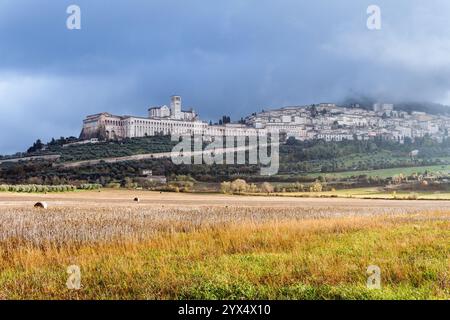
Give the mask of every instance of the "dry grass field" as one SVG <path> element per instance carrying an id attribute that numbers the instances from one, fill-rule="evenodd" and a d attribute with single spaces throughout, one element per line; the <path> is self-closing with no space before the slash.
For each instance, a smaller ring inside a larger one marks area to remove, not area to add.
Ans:
<path id="1" fill-rule="evenodd" d="M 0 299 L 293 299 L 450 299 L 450 201 L 409 201 L 326 198 L 309 199 L 303 198 L 183 194 L 103 190 L 99 191 L 44 195 L 0 193 Z M 69 290 L 66 286 L 68 275 L 65 271 L 70 264 L 81 268 L 81 290 Z M 371 264 L 381 268 L 381 289 L 368 289 L 366 269 Z M 48 210 L 33 209 L 35 201 L 47 201 Z M 133 197 L 139 197 L 140 202 L 134 202 Z"/>

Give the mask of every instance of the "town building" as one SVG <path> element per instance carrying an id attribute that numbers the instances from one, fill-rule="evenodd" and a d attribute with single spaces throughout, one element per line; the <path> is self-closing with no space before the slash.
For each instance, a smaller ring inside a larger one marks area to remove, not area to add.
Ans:
<path id="1" fill-rule="evenodd" d="M 450 125 L 450 117 L 433 115 L 420 112 L 409 113 L 395 110 L 393 104 L 378 103 L 373 105 L 373 110 L 362 109 L 356 106 L 346 107 L 338 106 L 333 103 L 326 103 L 304 106 L 292 106 L 254 113 L 246 117 L 242 123 L 230 123 L 219 125 L 213 125 L 199 119 L 198 115 L 193 109 L 183 110 L 181 96 L 171 96 L 170 106 L 166 105 L 148 108 L 148 117 L 126 116 L 113 115 L 106 112 L 87 116 L 83 122 L 83 128 L 80 136 L 81 140 L 100 139 L 119 139 L 160 135 L 174 135 L 195 134 L 207 136 L 253 136 L 276 132 L 301 140 L 322 139 L 328 141 L 357 140 L 365 140 L 377 137 L 403 142 L 407 139 L 412 139 L 426 135 L 441 140 L 448 136 Z"/>

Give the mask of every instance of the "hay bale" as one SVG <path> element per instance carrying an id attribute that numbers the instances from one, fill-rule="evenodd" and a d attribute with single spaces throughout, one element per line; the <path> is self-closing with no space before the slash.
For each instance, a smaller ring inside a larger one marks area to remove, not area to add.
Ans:
<path id="1" fill-rule="evenodd" d="M 48 208 L 48 204 L 45 202 L 37 202 L 36 204 L 35 202 L 34 208 L 42 209 L 46 209 Z"/>
<path id="2" fill-rule="evenodd" d="M 140 202 L 140 199 L 137 197 L 135 197 L 134 200 L 134 202 Z"/>

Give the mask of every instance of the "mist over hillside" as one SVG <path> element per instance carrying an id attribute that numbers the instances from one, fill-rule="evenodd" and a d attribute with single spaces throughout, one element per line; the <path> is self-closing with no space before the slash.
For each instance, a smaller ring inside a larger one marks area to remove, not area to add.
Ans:
<path id="1" fill-rule="evenodd" d="M 387 103 L 394 103 L 396 110 L 404 111 L 410 113 L 414 111 L 423 112 L 435 115 L 450 115 L 450 106 L 445 105 L 437 103 L 422 101 L 394 101 L 387 99 L 380 100 L 376 98 L 364 96 L 357 97 L 351 97 L 347 98 L 338 104 L 350 107 L 359 104 L 360 107 L 364 109 L 371 110 L 373 109 L 373 104 L 378 102 Z"/>

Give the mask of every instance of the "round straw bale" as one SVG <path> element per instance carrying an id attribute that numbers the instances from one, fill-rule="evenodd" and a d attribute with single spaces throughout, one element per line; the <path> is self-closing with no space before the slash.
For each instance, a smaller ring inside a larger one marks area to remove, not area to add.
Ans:
<path id="1" fill-rule="evenodd" d="M 34 204 L 34 208 L 45 209 L 49 208 L 48 207 L 48 204 L 45 202 L 38 202 Z"/>

